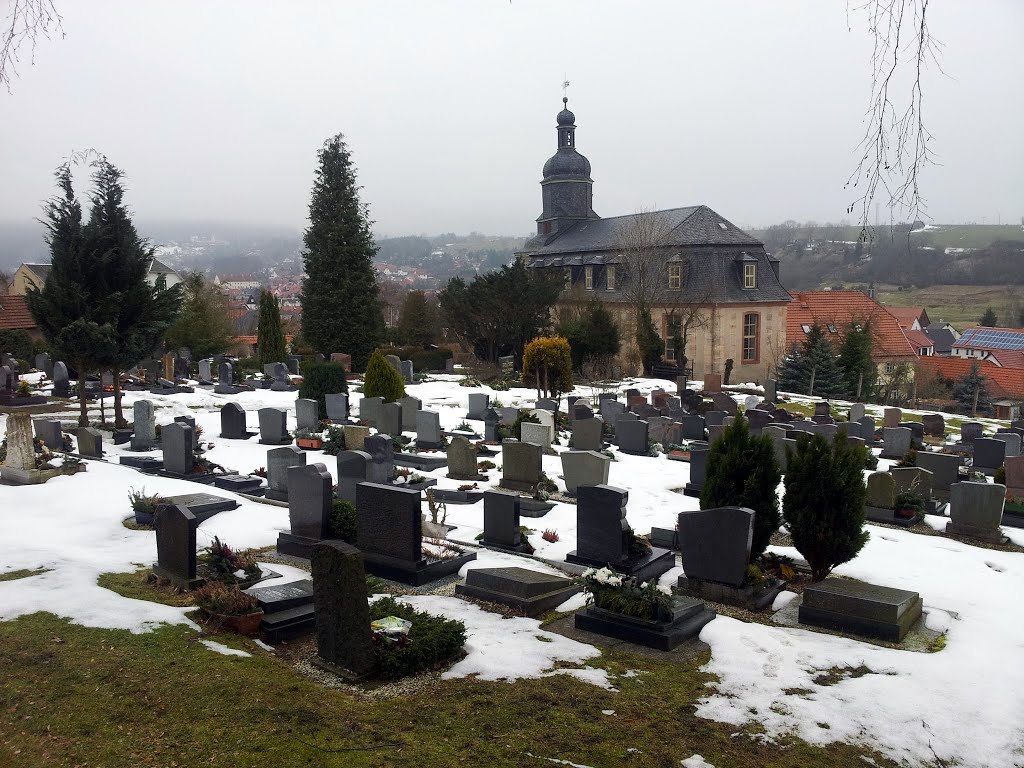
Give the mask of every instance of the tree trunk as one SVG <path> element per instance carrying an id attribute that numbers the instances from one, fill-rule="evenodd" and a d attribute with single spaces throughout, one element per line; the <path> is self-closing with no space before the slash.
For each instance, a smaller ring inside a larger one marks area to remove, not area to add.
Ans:
<path id="1" fill-rule="evenodd" d="M 810 380 L 809 385 L 809 389 L 808 396 L 813 396 L 813 393 L 815 377 L 816 369 L 812 368 Z"/>
<path id="2" fill-rule="evenodd" d="M 972 409 L 971 413 L 972 417 L 977 417 L 977 409 L 980 392 L 980 386 L 976 386 L 973 396 L 972 405 Z"/>
<path id="3" fill-rule="evenodd" d="M 122 393 L 120 385 L 120 371 L 115 368 L 112 372 L 113 376 L 114 398 L 114 412 L 115 428 L 123 428 L 127 427 L 127 422 L 123 415 L 122 402 Z"/>
<path id="4" fill-rule="evenodd" d="M 89 427 L 87 408 L 86 393 L 85 389 L 86 377 L 84 370 L 84 365 L 78 365 L 78 383 L 80 404 L 79 427 Z"/>
<path id="5" fill-rule="evenodd" d="M 864 375 L 863 371 L 860 371 L 858 379 L 857 389 L 856 394 L 856 400 L 859 402 L 861 399 L 862 388 Z"/>

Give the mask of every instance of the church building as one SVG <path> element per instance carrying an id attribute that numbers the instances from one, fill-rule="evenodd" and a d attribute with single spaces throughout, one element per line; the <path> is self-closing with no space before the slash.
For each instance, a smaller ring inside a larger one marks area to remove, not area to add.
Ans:
<path id="1" fill-rule="evenodd" d="M 764 381 L 785 355 L 787 305 L 792 299 L 779 280 L 779 261 L 768 254 L 763 244 L 703 204 L 601 219 L 592 208 L 593 184 L 590 161 L 576 150 L 575 115 L 565 106 L 557 116 L 557 151 L 543 166 L 542 192 L 543 210 L 537 220 L 537 232 L 518 255 L 532 268 L 563 270 L 567 284 L 556 310 L 559 318 L 571 317 L 596 298 L 610 309 L 621 331 L 620 360 L 626 373 L 640 373 L 640 357 L 635 344 L 634 307 L 641 303 L 650 306 L 652 318 L 665 343 L 664 362 L 676 363 L 672 337 L 685 334 L 685 355 L 697 380 L 709 373 L 724 373 L 727 359 L 733 360 L 731 382 Z"/>

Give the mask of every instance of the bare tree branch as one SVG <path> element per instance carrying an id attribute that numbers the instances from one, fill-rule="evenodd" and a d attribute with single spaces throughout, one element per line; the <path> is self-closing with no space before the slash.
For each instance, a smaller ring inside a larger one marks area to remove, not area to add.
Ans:
<path id="1" fill-rule="evenodd" d="M 4 84 L 10 93 L 12 79 L 18 75 L 18 65 L 21 61 L 19 54 L 24 45 L 29 47 L 29 64 L 34 64 L 37 45 L 41 39 L 50 39 L 53 33 L 59 33 L 63 39 L 62 15 L 57 11 L 54 0 L 11 0 L 11 9 L 5 21 L 0 38 L 0 84 Z"/>
<path id="2" fill-rule="evenodd" d="M 859 189 L 860 193 L 846 211 L 851 213 L 859 207 L 863 239 L 871 232 L 870 207 L 882 193 L 887 197 L 886 205 L 890 210 L 914 220 L 926 215 L 927 206 L 920 187 L 920 174 L 925 166 L 936 162 L 936 158 L 928 143 L 935 137 L 926 127 L 923 111 L 923 70 L 930 63 L 942 71 L 938 56 L 941 45 L 931 34 L 926 20 L 930 0 L 864 0 L 863 4 L 852 7 L 853 13 L 865 13 L 873 40 L 871 60 L 871 93 L 865 117 L 865 132 L 858 146 L 861 156 L 845 187 Z M 849 23 L 851 7 L 848 0 L 847 13 Z"/>

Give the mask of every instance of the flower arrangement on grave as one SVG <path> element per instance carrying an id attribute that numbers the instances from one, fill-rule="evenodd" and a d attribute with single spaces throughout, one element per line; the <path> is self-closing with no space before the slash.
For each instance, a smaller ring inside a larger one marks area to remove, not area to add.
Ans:
<path id="1" fill-rule="evenodd" d="M 474 428 L 466 421 L 464 420 L 455 427 L 453 431 L 458 432 L 474 433 Z"/>
<path id="2" fill-rule="evenodd" d="M 560 539 L 559 535 L 556 530 L 552 529 L 545 529 L 542 535 L 542 539 L 550 543 L 557 543 Z"/>
<path id="3" fill-rule="evenodd" d="M 15 390 L 15 395 L 19 397 L 26 397 L 31 396 L 31 389 L 29 383 L 25 380 L 20 380 Z"/>
<path id="4" fill-rule="evenodd" d="M 429 537 L 423 537 L 422 551 L 425 556 L 433 560 L 452 560 L 462 555 L 463 551 L 459 546 L 445 539 Z"/>
<path id="5" fill-rule="evenodd" d="M 895 499 L 894 509 L 896 516 L 909 519 L 917 516 L 923 513 L 925 505 L 924 499 L 917 489 L 916 484 L 898 494 Z"/>
<path id="6" fill-rule="evenodd" d="M 397 453 L 401 453 L 411 441 L 411 438 L 410 438 L 400 434 L 398 435 L 392 436 L 393 451 Z"/>
<path id="7" fill-rule="evenodd" d="M 446 519 L 447 511 L 445 502 L 437 498 L 433 488 L 426 489 L 426 496 L 432 524 L 439 524 L 443 525 L 446 524 Z M 474 483 L 472 487 L 477 487 Z"/>
<path id="8" fill-rule="evenodd" d="M 229 584 L 219 581 L 211 581 L 195 591 L 195 601 L 200 610 L 212 619 L 218 619 L 222 626 L 244 635 L 254 635 L 258 632 L 263 613 L 256 598 L 242 591 L 237 584 Z"/>
<path id="9" fill-rule="evenodd" d="M 636 578 L 617 573 L 614 569 L 606 567 L 599 569 L 589 568 L 583 573 L 582 582 L 588 604 L 607 611 L 649 621 L 671 621 L 673 607 L 672 591 L 667 587 L 659 585 L 656 580 L 638 582 Z"/>
<path id="10" fill-rule="evenodd" d="M 549 498 L 551 494 L 557 493 L 558 489 L 557 485 L 542 471 L 540 480 L 535 487 L 533 496 L 535 500 L 545 501 Z"/>
<path id="11" fill-rule="evenodd" d="M 251 474 L 258 477 L 266 479 L 268 475 L 266 468 L 261 466 L 254 470 Z"/>
<path id="12" fill-rule="evenodd" d="M 917 450 L 911 447 L 900 459 L 895 466 L 899 468 L 914 467 L 916 466 Z"/>
<path id="13" fill-rule="evenodd" d="M 877 469 L 879 461 L 879 457 L 869 450 L 865 450 L 865 469 L 873 471 Z"/>
<path id="14" fill-rule="evenodd" d="M 212 543 L 205 549 L 199 557 L 199 564 L 204 572 L 203 576 L 209 580 L 233 583 L 248 581 L 258 578 L 261 572 L 253 553 L 246 551 L 237 551 L 215 536 Z"/>
<path id="15" fill-rule="evenodd" d="M 332 425 L 328 425 L 324 433 L 323 442 L 321 448 L 326 454 L 335 456 L 345 449 L 345 440 L 343 427 Z"/>
<path id="16" fill-rule="evenodd" d="M 427 479 L 424 476 L 414 472 L 410 469 L 406 468 L 398 468 L 395 472 L 394 484 L 398 485 L 409 484 L 414 484 L 423 482 Z"/>
<path id="17" fill-rule="evenodd" d="M 147 495 L 144 487 L 137 491 L 130 486 L 128 495 L 130 503 L 136 518 L 136 522 L 140 524 L 151 524 L 159 508 L 168 502 L 165 498 L 157 494 Z"/>
<path id="18" fill-rule="evenodd" d="M 478 470 L 486 471 L 488 470 L 495 469 L 497 465 L 492 461 L 488 460 L 478 461 Z"/>
<path id="19" fill-rule="evenodd" d="M 295 431 L 295 439 L 298 446 L 302 448 L 318 450 L 323 446 L 323 442 L 322 436 L 319 432 L 306 428 L 302 428 Z"/>
<path id="20" fill-rule="evenodd" d="M 409 626 L 404 642 L 388 642 L 382 636 L 374 647 L 377 669 L 382 678 L 395 679 L 415 674 L 428 669 L 436 669 L 447 665 L 464 655 L 463 647 L 466 640 L 466 630 L 463 622 L 417 611 L 407 604 L 386 596 L 370 604 L 371 628 L 374 621 L 386 621 L 382 628 L 395 623 L 392 619 L 408 622 Z"/>
<path id="21" fill-rule="evenodd" d="M 329 521 L 329 528 L 330 538 L 342 540 L 350 544 L 356 544 L 358 528 L 358 519 L 356 507 L 353 503 L 336 499 L 332 504 L 332 509 Z"/>
<path id="22" fill-rule="evenodd" d="M 791 557 L 771 552 L 766 552 L 758 559 L 757 564 L 764 575 L 771 578 L 786 581 L 790 581 L 796 576 L 796 572 L 793 559 Z"/>

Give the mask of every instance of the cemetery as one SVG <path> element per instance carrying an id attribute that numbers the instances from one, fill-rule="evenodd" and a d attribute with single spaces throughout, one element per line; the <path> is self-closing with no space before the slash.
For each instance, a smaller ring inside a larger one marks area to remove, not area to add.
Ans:
<path id="1" fill-rule="evenodd" d="M 569 401 L 538 399 L 532 390 L 460 386 L 461 373 L 434 374 L 408 385 L 400 402 L 362 396 L 356 376 L 344 398 L 300 399 L 293 384 L 217 393 L 210 364 L 202 381 L 180 381 L 193 392 L 125 392 L 132 434 L 71 426 L 72 412 L 0 416 L 7 441 L 0 486 L 0 644 L 17 643 L 19 628 L 38 628 L 75 646 L 107 632 L 156 637 L 175 653 L 189 653 L 185 677 L 193 687 L 210 669 L 231 670 L 256 682 L 325 695 L 333 707 L 383 724 L 414 706 L 441 706 L 460 718 L 458 698 L 485 685 L 502 707 L 530 709 L 530 696 L 588 696 L 610 711 L 635 706 L 672 707 L 666 693 L 699 674 L 709 682 L 690 703 L 714 750 L 726 755 L 737 726 L 754 725 L 771 739 L 796 738 L 813 765 L 825 749 L 840 761 L 865 754 L 882 764 L 927 764 L 932 751 L 970 765 L 975 747 L 994 757 L 1019 744 L 1024 730 L 1011 711 L 992 713 L 983 700 L 1024 681 L 1014 657 L 1024 626 L 1011 605 L 1024 582 L 1024 530 L 1008 522 L 1015 499 L 1024 496 L 1024 473 L 1015 441 L 995 437 L 999 423 L 981 420 L 982 433 L 966 432 L 980 464 L 960 450 L 966 437 L 949 420 L 928 419 L 913 462 L 914 412 L 832 403 L 843 415 L 811 421 L 815 400 L 777 393 L 784 413 L 742 388 L 694 382 L 678 397 L 656 380 L 629 379 L 599 399 L 581 386 Z M 852 477 L 860 483 L 864 548 L 847 557 L 813 552 L 785 522 L 817 502 L 787 499 L 787 470 L 826 450 L 860 463 Z M 753 497 L 723 501 L 722 467 L 737 467 L 722 452 L 742 426 L 752 447 L 778 464 L 777 523 Z M 415 681 L 409 701 L 357 702 L 344 686 L 376 686 L 397 676 Z M 984 732 L 967 752 L 955 732 L 986 711 Z M 46 446 L 46 482 L 15 484 L 36 466 L 37 442 Z M 932 730 L 919 735 L 915 718 L 925 718 Z M 416 457 L 444 459 L 416 467 Z"/>

